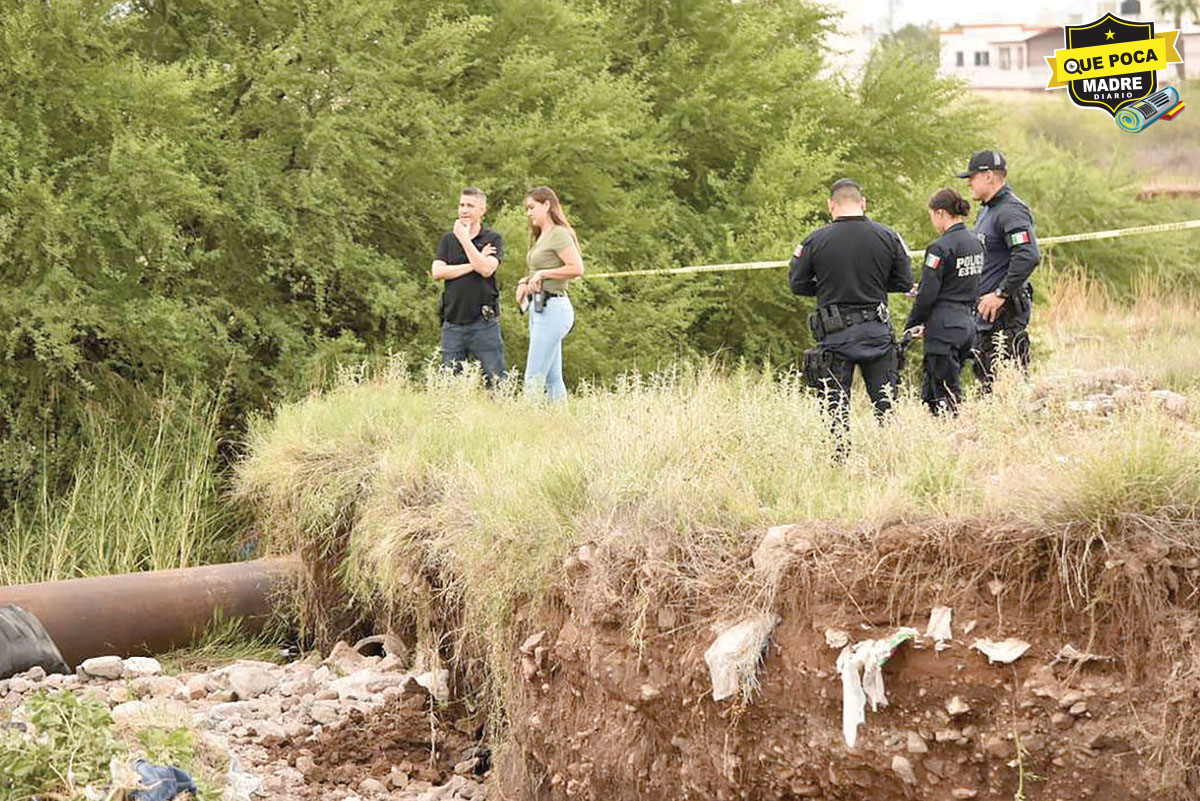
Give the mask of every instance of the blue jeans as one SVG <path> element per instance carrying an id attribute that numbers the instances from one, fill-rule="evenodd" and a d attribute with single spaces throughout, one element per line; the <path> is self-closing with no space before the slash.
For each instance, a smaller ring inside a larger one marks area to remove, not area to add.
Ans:
<path id="1" fill-rule="evenodd" d="M 530 306 L 529 317 L 530 339 L 525 372 L 525 387 L 527 393 L 545 391 L 552 402 L 565 401 L 567 393 L 562 370 L 562 341 L 574 325 L 574 311 L 568 296 L 548 297 L 542 312 L 535 312 Z"/>
<path id="2" fill-rule="evenodd" d="M 479 360 L 487 385 L 491 386 L 498 380 L 505 379 L 506 373 L 503 344 L 498 320 L 481 320 L 467 324 L 443 323 L 441 335 L 443 365 L 452 369 L 456 374 L 461 372 L 463 361 L 469 356 Z"/>

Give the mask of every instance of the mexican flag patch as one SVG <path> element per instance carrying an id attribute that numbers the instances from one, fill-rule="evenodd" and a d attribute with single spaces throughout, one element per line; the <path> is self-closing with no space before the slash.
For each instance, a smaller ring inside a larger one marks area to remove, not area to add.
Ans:
<path id="1" fill-rule="evenodd" d="M 1018 231 L 1009 235 L 1009 240 L 1010 246 L 1014 246 L 1031 242 L 1030 241 L 1030 235 L 1028 231 Z"/>
<path id="2" fill-rule="evenodd" d="M 934 254 L 931 253 L 926 255 L 924 266 L 930 269 L 937 269 L 942 263 L 942 258 Z"/>

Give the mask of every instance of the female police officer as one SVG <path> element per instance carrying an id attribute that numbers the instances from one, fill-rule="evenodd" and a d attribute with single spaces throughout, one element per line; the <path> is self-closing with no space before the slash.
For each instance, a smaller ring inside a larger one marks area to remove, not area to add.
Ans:
<path id="1" fill-rule="evenodd" d="M 983 247 L 978 238 L 966 229 L 962 219 L 970 212 L 970 203 L 951 188 L 942 188 L 932 195 L 928 205 L 930 221 L 941 236 L 927 248 L 919 286 L 914 304 L 905 326 L 915 336 L 925 336 L 924 374 L 922 397 L 934 414 L 947 410 L 956 412 L 960 396 L 959 378 L 963 362 L 970 354 L 975 332 L 972 310 L 977 299 L 979 282 L 983 264 Z"/>

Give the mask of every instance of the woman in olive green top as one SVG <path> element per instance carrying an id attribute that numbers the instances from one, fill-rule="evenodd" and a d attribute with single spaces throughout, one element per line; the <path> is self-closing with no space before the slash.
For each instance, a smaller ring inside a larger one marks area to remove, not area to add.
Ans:
<path id="1" fill-rule="evenodd" d="M 527 257 L 530 275 L 519 280 L 515 297 L 520 307 L 528 298 L 534 301 L 530 307 L 530 340 L 525 372 L 526 391 L 540 393 L 544 390 L 552 402 L 565 401 L 567 393 L 562 370 L 562 341 L 574 325 L 574 311 L 567 294 L 568 282 L 584 273 L 576 235 L 567 220 L 558 197 L 550 187 L 541 186 L 530 191 L 524 199 L 530 226 L 531 245 Z"/>

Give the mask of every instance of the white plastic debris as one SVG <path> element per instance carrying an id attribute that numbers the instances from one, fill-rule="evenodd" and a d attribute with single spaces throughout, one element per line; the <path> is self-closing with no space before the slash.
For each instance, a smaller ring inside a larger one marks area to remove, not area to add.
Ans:
<path id="1" fill-rule="evenodd" d="M 928 625 L 924 636 L 935 640 L 937 650 L 942 650 L 943 643 L 952 639 L 951 623 L 952 611 L 950 607 L 944 606 L 935 606 L 931 611 Z"/>
<path id="2" fill-rule="evenodd" d="M 1107 657 L 1092 653 L 1081 651 L 1073 646 L 1071 643 L 1067 643 L 1056 655 L 1052 663 L 1053 664 L 1060 662 L 1073 662 L 1082 664 L 1091 661 L 1109 661 L 1113 657 Z"/>
<path id="3" fill-rule="evenodd" d="M 980 651 L 988 657 L 990 663 L 1010 664 L 1019 658 L 1031 647 L 1029 643 L 1019 639 L 1011 638 L 997 642 L 983 638 L 974 640 L 971 647 Z"/>
<path id="4" fill-rule="evenodd" d="M 223 793 L 223 801 L 251 801 L 251 797 L 259 792 L 262 784 L 262 779 L 242 770 L 241 762 L 234 754 L 230 759 L 229 769 L 226 778 L 227 785 Z"/>
<path id="5" fill-rule="evenodd" d="M 824 635 L 827 646 L 832 649 L 839 649 L 844 648 L 850 642 L 850 634 L 844 630 L 838 629 L 826 628 Z"/>
<path id="6" fill-rule="evenodd" d="M 740 690 L 745 698 L 757 686 L 755 674 L 771 633 L 781 620 L 776 614 L 764 614 L 745 619 L 723 632 L 706 651 L 704 657 L 709 667 L 713 688 L 713 700 L 718 701 L 731 696 Z"/>
<path id="7" fill-rule="evenodd" d="M 845 647 L 839 655 L 836 665 L 841 676 L 843 688 L 843 733 L 847 745 L 852 748 L 856 746 L 858 726 L 865 721 L 865 704 L 869 699 L 873 711 L 888 704 L 883 683 L 882 667 L 900 645 L 919 636 L 918 630 L 908 627 L 902 627 L 889 637 L 875 640 L 866 640 Z"/>

